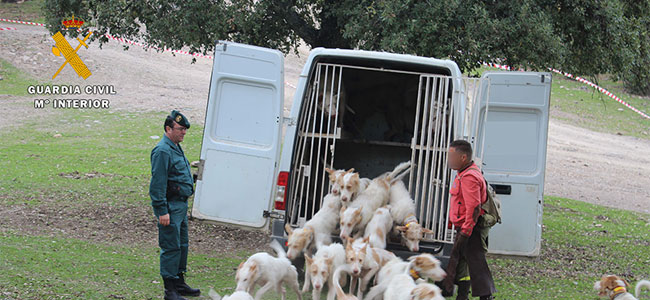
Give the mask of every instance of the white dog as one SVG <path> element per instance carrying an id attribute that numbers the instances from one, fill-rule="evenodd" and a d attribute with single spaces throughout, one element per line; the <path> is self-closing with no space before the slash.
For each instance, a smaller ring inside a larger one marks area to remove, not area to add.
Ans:
<path id="1" fill-rule="evenodd" d="M 254 299 L 251 295 L 246 292 L 242 291 L 237 291 L 230 295 L 227 295 L 222 298 L 214 289 L 210 289 L 209 293 L 209 297 L 213 300 L 254 300 Z"/>
<path id="2" fill-rule="evenodd" d="M 434 285 L 424 282 L 416 284 L 411 276 L 407 274 L 399 274 L 392 279 L 384 294 L 384 299 L 391 300 L 446 300 L 442 295 L 441 289 Z"/>
<path id="3" fill-rule="evenodd" d="M 390 211 L 394 222 L 396 224 L 395 229 L 399 232 L 401 239 L 401 243 L 413 252 L 418 252 L 420 240 L 422 240 L 425 233 L 434 233 L 430 230 L 422 227 L 415 216 L 415 204 L 402 180 L 392 183 L 390 190 L 389 205 L 392 207 Z"/>
<path id="4" fill-rule="evenodd" d="M 256 285 L 262 286 L 255 294 L 255 300 L 260 300 L 263 295 L 268 291 L 274 287 L 283 300 L 286 298 L 285 290 L 282 286 L 283 282 L 296 292 L 298 299 L 303 300 L 299 288 L 296 268 L 291 263 L 281 245 L 274 239 L 270 245 L 276 251 L 278 258 L 274 257 L 265 252 L 256 253 L 240 264 L 237 271 L 236 276 L 237 286 L 235 291 L 244 291 L 251 295 Z"/>
<path id="5" fill-rule="evenodd" d="M 339 209 L 341 206 L 340 197 L 330 193 L 324 197 L 322 206 L 316 214 L 314 214 L 310 220 L 306 222 L 303 228 L 294 229 L 286 222 L 285 229 L 288 234 L 288 248 L 287 257 L 292 260 L 299 256 L 304 250 L 312 250 L 317 244 L 327 245 L 331 243 L 331 235 L 339 221 Z"/>
<path id="6" fill-rule="evenodd" d="M 346 262 L 346 257 L 345 250 L 342 244 L 338 243 L 334 243 L 326 246 L 318 246 L 318 250 L 312 259 L 305 253 L 306 268 L 305 266 L 305 278 L 302 293 L 307 292 L 311 282 L 312 287 L 312 299 L 316 300 L 320 299 L 321 291 L 326 282 L 328 285 L 328 289 L 327 300 L 334 300 L 335 294 L 335 290 L 333 282 L 333 274 L 334 270 Z"/>
<path id="7" fill-rule="evenodd" d="M 369 245 L 374 248 L 386 249 L 386 239 L 387 235 L 391 229 L 393 224 L 393 220 L 390 213 L 390 206 L 386 206 L 376 210 L 372 218 L 365 229 L 364 238 L 369 238 Z"/>
<path id="8" fill-rule="evenodd" d="M 346 208 L 341 207 L 340 216 L 340 238 L 344 240 L 352 236 L 353 231 L 358 231 L 363 232 L 368 223 L 377 209 L 387 204 L 390 186 L 394 182 L 400 180 L 405 175 L 410 167 L 410 162 L 404 162 L 395 167 L 393 171 L 373 179 L 366 189 L 358 195 L 358 197 Z"/>
<path id="9" fill-rule="evenodd" d="M 446 272 L 442 269 L 440 261 L 432 255 L 427 253 L 424 253 L 419 255 L 410 257 L 408 263 L 398 258 L 394 259 L 385 264 L 377 274 L 375 280 L 377 283 L 369 292 L 365 298 L 366 300 L 379 299 L 395 276 L 402 274 L 407 274 L 414 279 L 431 279 L 435 281 L 440 281 L 446 276 Z"/>

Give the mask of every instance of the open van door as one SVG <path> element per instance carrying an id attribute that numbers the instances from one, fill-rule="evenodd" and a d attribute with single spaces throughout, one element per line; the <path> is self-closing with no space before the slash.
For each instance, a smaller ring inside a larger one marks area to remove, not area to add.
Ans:
<path id="1" fill-rule="evenodd" d="M 255 229 L 267 229 L 267 219 L 263 216 L 263 212 L 270 209 L 280 145 L 283 99 L 283 55 L 279 51 L 260 47 L 220 41 L 216 45 L 200 159 L 199 171 L 192 213 L 193 217 Z"/>
<path id="2" fill-rule="evenodd" d="M 489 103 L 487 117 L 479 119 L 481 129 L 478 138 L 482 139 L 476 152 L 482 154 L 482 169 L 487 180 L 493 187 L 501 201 L 502 217 L 502 224 L 497 224 L 491 229 L 489 239 L 489 252 L 508 255 L 539 256 L 541 242 L 543 201 L 551 84 L 551 73 L 519 72 L 487 72 L 482 75 L 490 92 L 483 94 Z"/>

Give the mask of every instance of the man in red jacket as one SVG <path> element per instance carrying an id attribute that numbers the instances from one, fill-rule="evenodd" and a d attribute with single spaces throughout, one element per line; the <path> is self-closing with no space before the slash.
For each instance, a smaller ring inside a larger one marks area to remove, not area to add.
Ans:
<path id="1" fill-rule="evenodd" d="M 447 277 L 444 283 L 446 290 L 453 291 L 453 283 L 458 284 L 458 291 L 457 300 L 465 300 L 469 299 L 470 284 L 473 297 L 478 297 L 482 300 L 494 299 L 492 294 L 496 292 L 493 279 L 486 260 L 485 254 L 487 250 L 489 228 L 483 228 L 476 225 L 479 217 L 485 213 L 481 206 L 487 199 L 486 183 L 479 168 L 472 160 L 472 149 L 471 144 L 463 140 L 456 140 L 450 144 L 448 152 L 448 164 L 451 169 L 456 170 L 457 174 L 450 189 L 450 222 L 457 228 L 456 237 L 447 269 Z"/>

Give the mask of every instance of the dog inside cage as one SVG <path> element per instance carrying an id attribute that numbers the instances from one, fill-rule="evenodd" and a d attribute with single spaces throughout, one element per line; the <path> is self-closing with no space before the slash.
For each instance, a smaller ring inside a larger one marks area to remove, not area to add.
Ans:
<path id="1" fill-rule="evenodd" d="M 311 74 L 307 90 L 302 101 L 295 146 L 293 152 L 291 178 L 289 188 L 287 222 L 293 226 L 301 226 L 319 210 L 323 198 L 330 190 L 328 175 L 324 168 L 345 169 L 355 168 L 361 177 L 374 178 L 391 169 L 399 163 L 410 160 L 412 165 L 409 175 L 403 179 L 416 204 L 418 219 L 423 226 L 434 231 L 425 237 L 425 241 L 449 241 L 452 237 L 448 225 L 448 193 L 452 172 L 446 165 L 447 146 L 456 135 L 454 104 L 452 100 L 454 85 L 461 81 L 444 74 L 395 68 L 391 69 L 360 65 L 329 62 L 317 63 Z"/>

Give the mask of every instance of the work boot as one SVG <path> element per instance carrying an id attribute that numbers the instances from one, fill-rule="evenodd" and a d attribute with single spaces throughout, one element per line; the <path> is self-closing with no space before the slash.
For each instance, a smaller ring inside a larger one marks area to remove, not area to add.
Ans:
<path id="1" fill-rule="evenodd" d="M 493 300 L 495 299 L 493 295 L 488 295 L 490 296 L 482 296 L 481 295 L 480 300 Z"/>
<path id="2" fill-rule="evenodd" d="M 456 300 L 469 300 L 470 285 L 470 281 L 461 281 L 456 285 L 458 285 L 457 294 Z"/>
<path id="3" fill-rule="evenodd" d="M 187 296 L 200 296 L 200 289 L 194 289 L 187 285 L 185 282 L 183 273 L 179 273 L 178 275 L 179 279 L 176 280 L 176 289 L 180 295 Z"/>
<path id="4" fill-rule="evenodd" d="M 163 278 L 165 293 L 164 299 L 167 300 L 187 300 L 187 299 L 180 296 L 177 291 L 175 283 L 176 279 L 168 278 Z"/>

